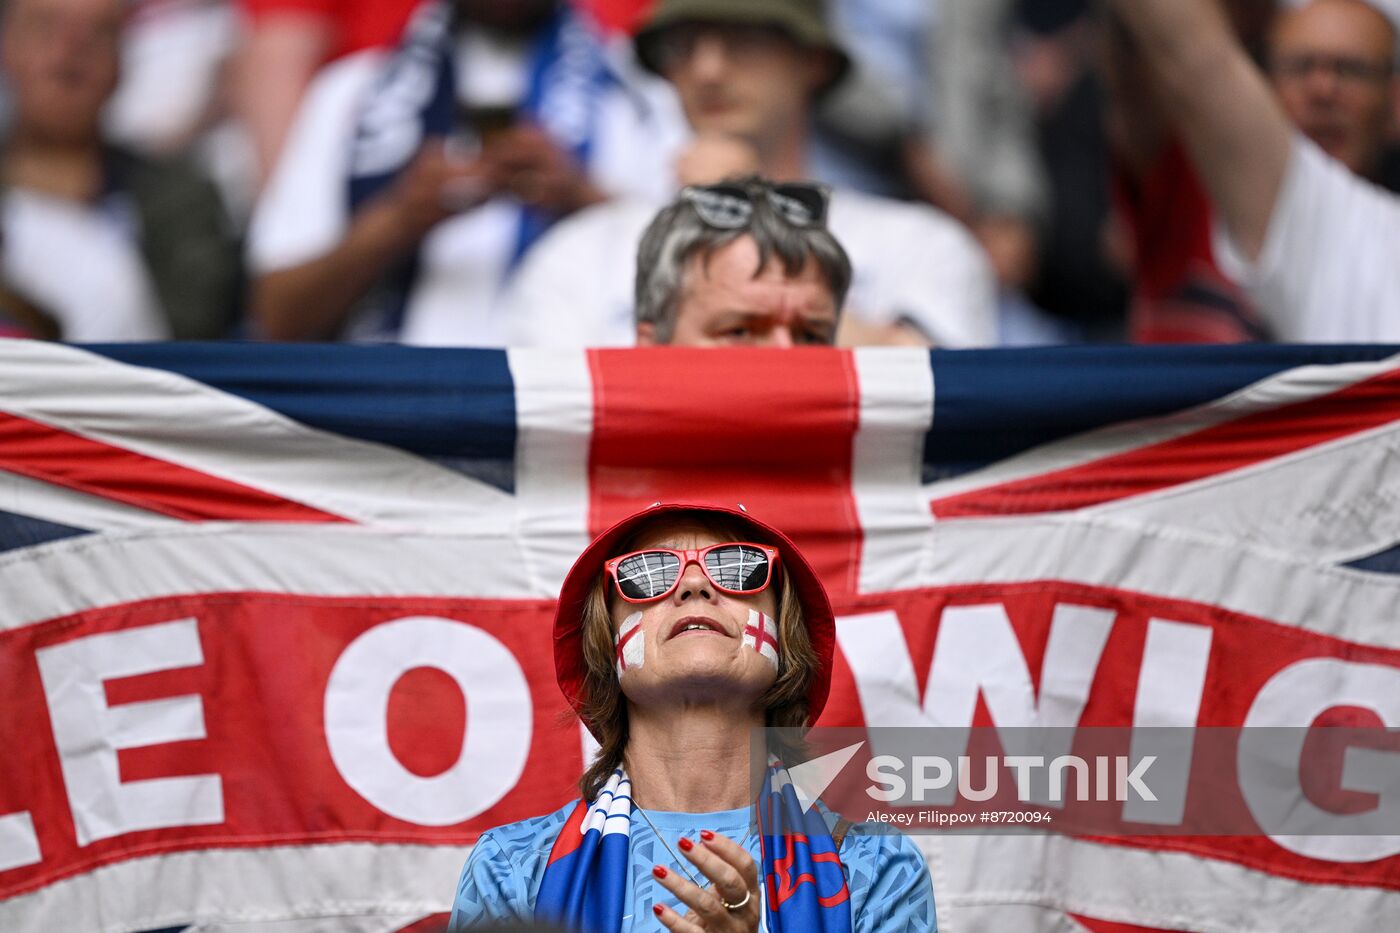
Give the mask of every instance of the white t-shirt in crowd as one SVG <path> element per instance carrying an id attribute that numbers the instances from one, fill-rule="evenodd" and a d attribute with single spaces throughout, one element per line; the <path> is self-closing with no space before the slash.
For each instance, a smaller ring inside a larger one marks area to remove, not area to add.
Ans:
<path id="1" fill-rule="evenodd" d="M 841 189 L 832 194 L 828 225 L 851 259 L 854 277 L 843 312 L 878 325 L 908 319 L 937 345 L 952 348 L 990 345 L 996 342 L 996 284 L 991 266 L 970 232 L 934 208 Z M 633 307 L 636 254 L 642 234 L 665 202 L 640 199 L 621 199 L 588 209 L 560 223 L 536 245 L 513 280 L 504 308 L 512 346 L 629 346 L 635 343 Z"/>
<path id="2" fill-rule="evenodd" d="M 1400 342 L 1400 198 L 1360 178 L 1300 134 L 1295 139 L 1286 175 L 1271 217 L 1263 248 L 1256 263 L 1245 261 L 1220 220 L 1215 223 L 1214 248 L 1219 266 L 1244 287 L 1278 340 L 1292 342 Z"/>
<path id="3" fill-rule="evenodd" d="M 110 202 L 95 204 L 74 201 L 14 187 L 0 198 L 0 228 L 4 228 L 0 256 L 4 278 L 20 293 L 56 319 L 62 339 L 72 342 L 107 342 L 169 339 L 170 332 L 152 281 L 141 254 L 132 222 L 125 221 Z"/>
<path id="4" fill-rule="evenodd" d="M 256 208 L 248 235 L 248 263 L 254 276 L 307 263 L 330 253 L 344 237 L 351 222 L 348 193 L 350 150 L 362 100 L 391 53 L 383 50 L 367 50 L 344 58 L 324 68 L 308 90 L 276 168 Z M 399 342 L 424 345 L 501 346 L 506 342 L 494 313 L 514 249 L 519 214 L 517 202 L 500 197 L 438 224 L 420 244 L 418 273 L 409 293 Z M 624 84 L 610 86 L 600 101 L 589 166 L 590 178 L 605 191 L 658 196 L 672 184 L 670 164 L 684 137 L 683 122 L 668 86 L 624 62 L 617 64 Z M 346 333 L 353 340 L 357 330 L 353 319 Z M 516 58 L 514 67 L 525 68 L 529 62 Z M 511 68 L 508 55 L 496 63 Z"/>
<path id="5" fill-rule="evenodd" d="M 138 0 L 127 4 L 132 14 L 122 34 L 121 76 L 117 89 L 104 111 L 105 137 L 140 151 L 170 151 L 183 145 L 208 117 L 220 88 L 221 70 L 238 43 L 240 22 L 235 4 L 224 0 Z"/>

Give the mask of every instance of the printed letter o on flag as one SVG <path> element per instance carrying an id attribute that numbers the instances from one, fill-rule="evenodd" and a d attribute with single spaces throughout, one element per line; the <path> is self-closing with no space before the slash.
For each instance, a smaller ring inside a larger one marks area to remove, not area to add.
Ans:
<path id="1" fill-rule="evenodd" d="M 524 769 L 532 737 L 532 704 L 528 683 L 515 657 L 499 640 L 470 624 L 432 617 L 409 617 L 377 625 L 352 642 L 336 661 L 327 685 L 324 710 L 327 743 L 334 764 L 347 784 L 373 805 L 392 817 L 425 826 L 451 826 L 487 810 L 514 787 Z M 397 681 L 410 670 L 425 667 L 441 670 L 453 679 L 467 700 L 468 726 L 459 759 L 445 771 L 429 778 L 413 774 L 398 760 L 389 746 L 387 717 L 390 694 Z"/>

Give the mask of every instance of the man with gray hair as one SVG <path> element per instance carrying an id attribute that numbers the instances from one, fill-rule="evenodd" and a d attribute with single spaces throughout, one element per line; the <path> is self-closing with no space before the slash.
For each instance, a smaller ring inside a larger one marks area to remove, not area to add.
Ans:
<path id="1" fill-rule="evenodd" d="M 675 202 L 662 209 L 643 234 L 638 253 L 635 294 L 637 345 L 720 346 L 745 345 L 783 347 L 832 344 L 853 271 L 845 250 L 826 227 L 827 190 L 811 184 L 774 184 L 755 175 L 719 184 L 684 188 Z"/>

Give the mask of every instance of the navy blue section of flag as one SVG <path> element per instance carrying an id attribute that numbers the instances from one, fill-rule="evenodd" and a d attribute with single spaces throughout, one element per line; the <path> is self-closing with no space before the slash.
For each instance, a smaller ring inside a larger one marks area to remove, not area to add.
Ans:
<path id="1" fill-rule="evenodd" d="M 0 509 L 0 552 L 22 548 L 90 533 L 89 530 L 6 511 Z"/>
<path id="2" fill-rule="evenodd" d="M 925 483 L 965 473 L 1043 444 L 1116 423 L 1165 415 L 1216 400 L 1260 380 L 1296 366 L 1376 361 L 1394 354 L 1395 348 L 1364 345 L 1238 345 L 1178 347 L 1061 347 L 1001 350 L 930 351 L 935 378 L 933 428 L 925 439 L 923 473 Z"/>
<path id="3" fill-rule="evenodd" d="M 511 492 L 517 436 L 514 388 L 505 352 L 489 350 L 324 345 L 318 346 L 280 345 L 167 343 L 88 346 L 90 350 L 129 364 L 172 371 L 269 408 L 306 425 L 361 440 L 386 444 L 427 458 Z"/>
<path id="4" fill-rule="evenodd" d="M 1395 574 L 1400 574 L 1400 544 L 1345 564 L 1347 566 L 1356 569 L 1380 573 Z"/>

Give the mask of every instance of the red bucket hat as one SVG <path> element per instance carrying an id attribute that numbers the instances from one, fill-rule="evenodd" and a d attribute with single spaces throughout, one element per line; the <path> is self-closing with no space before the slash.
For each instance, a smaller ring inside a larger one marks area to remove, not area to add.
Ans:
<path id="1" fill-rule="evenodd" d="M 561 691 L 577 713 L 582 708 L 586 671 L 583 649 L 582 614 L 589 593 L 603 572 L 605 561 L 615 555 L 615 549 L 643 523 L 668 515 L 726 516 L 750 528 L 754 542 L 768 544 L 779 549 L 781 572 L 788 575 L 803 611 L 809 638 L 818 659 L 818 668 L 807 694 L 810 721 L 815 721 L 824 707 L 829 692 L 835 643 L 834 615 L 827 594 L 812 566 L 787 536 L 739 508 L 689 503 L 657 503 L 618 522 L 593 540 L 570 569 L 561 590 L 555 614 L 553 631 L 556 674 Z"/>

